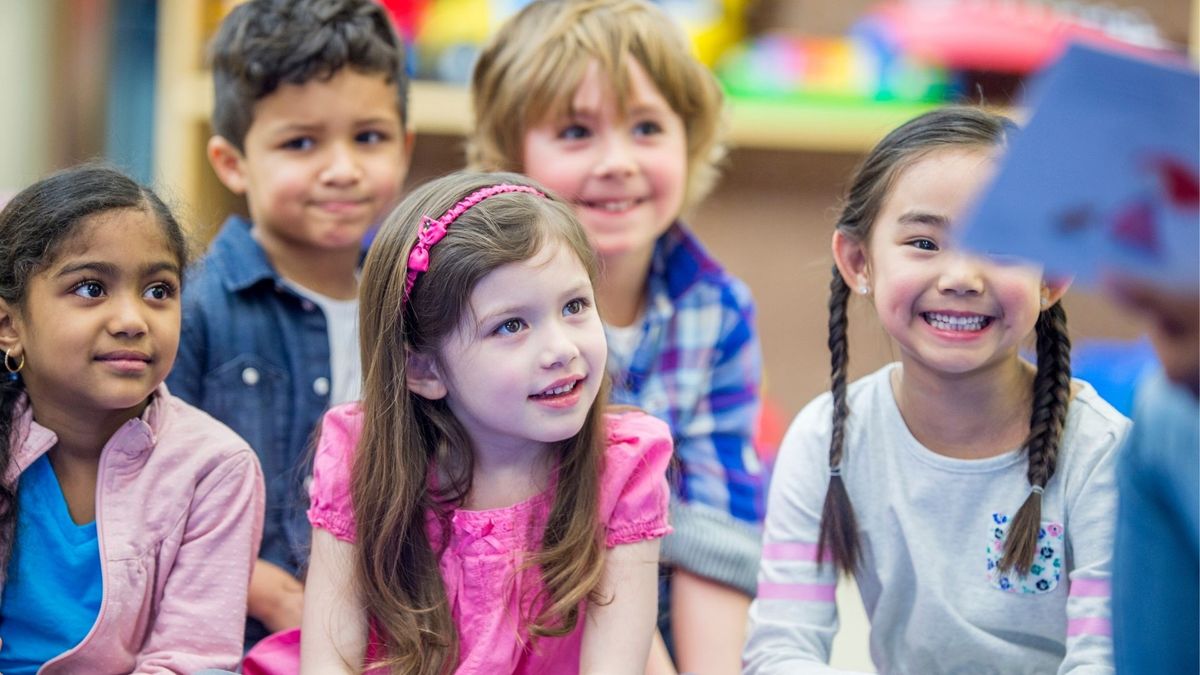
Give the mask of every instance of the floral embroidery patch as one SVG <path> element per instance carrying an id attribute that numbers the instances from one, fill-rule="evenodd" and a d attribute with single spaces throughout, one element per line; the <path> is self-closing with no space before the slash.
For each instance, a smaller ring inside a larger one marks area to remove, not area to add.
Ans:
<path id="1" fill-rule="evenodd" d="M 986 550 L 987 577 L 994 588 L 1013 593 L 1034 594 L 1050 592 L 1058 586 L 1061 577 L 1065 544 L 1065 528 L 1060 522 L 1042 522 L 1038 535 L 1039 546 L 1028 574 L 1020 575 L 1013 569 L 1001 575 L 998 564 L 1003 554 L 1010 518 L 1004 513 L 994 513 L 989 524 L 989 543 Z"/>

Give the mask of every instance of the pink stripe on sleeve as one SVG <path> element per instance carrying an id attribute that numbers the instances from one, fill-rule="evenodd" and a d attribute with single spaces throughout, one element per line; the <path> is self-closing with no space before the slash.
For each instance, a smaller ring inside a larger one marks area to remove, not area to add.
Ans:
<path id="1" fill-rule="evenodd" d="M 790 600 L 824 602 L 834 602 L 835 596 L 836 584 L 777 583 L 763 582 L 758 585 L 758 598 L 772 600 Z"/>
<path id="2" fill-rule="evenodd" d="M 1080 618 L 1069 619 L 1068 623 L 1067 632 L 1068 637 L 1074 637 L 1082 635 L 1104 636 L 1111 637 L 1112 633 L 1111 621 L 1107 618 L 1097 617 L 1084 617 Z"/>
<path id="3" fill-rule="evenodd" d="M 1069 597 L 1109 597 L 1111 594 L 1111 584 L 1109 580 L 1105 579 L 1079 579 L 1071 582 L 1069 592 Z"/>
<path id="4" fill-rule="evenodd" d="M 818 545 L 813 543 L 795 542 L 772 542 L 763 544 L 763 557 L 768 560 L 779 561 L 791 561 L 816 562 L 818 558 Z M 826 551 L 822 561 L 827 562 L 833 561 L 831 551 Z"/>

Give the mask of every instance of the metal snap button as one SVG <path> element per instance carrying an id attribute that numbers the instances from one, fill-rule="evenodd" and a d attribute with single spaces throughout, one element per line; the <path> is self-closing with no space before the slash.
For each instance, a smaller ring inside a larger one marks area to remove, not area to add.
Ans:
<path id="1" fill-rule="evenodd" d="M 323 396 L 329 393 L 330 385 L 328 378 L 322 377 L 318 377 L 313 383 L 313 391 L 318 395 Z"/>

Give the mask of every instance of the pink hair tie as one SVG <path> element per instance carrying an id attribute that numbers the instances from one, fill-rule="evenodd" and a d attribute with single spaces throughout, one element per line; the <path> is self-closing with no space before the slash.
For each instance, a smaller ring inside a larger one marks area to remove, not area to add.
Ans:
<path id="1" fill-rule="evenodd" d="M 460 201 L 435 220 L 427 216 L 422 216 L 418 240 L 408 256 L 407 272 L 403 297 L 406 302 L 411 294 L 412 289 L 420 273 L 427 271 L 429 264 L 430 249 L 446 235 L 448 227 L 468 209 L 490 197 L 500 194 L 515 192 L 523 192 L 545 198 L 544 194 L 536 189 L 526 185 L 508 184 L 498 184 L 476 190 Z"/>

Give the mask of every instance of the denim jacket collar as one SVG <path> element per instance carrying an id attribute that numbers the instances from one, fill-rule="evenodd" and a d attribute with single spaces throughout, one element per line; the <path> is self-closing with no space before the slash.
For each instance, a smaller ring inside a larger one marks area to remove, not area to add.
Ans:
<path id="1" fill-rule="evenodd" d="M 154 447 L 158 434 L 165 424 L 167 416 L 167 389 L 165 384 L 160 384 L 152 394 L 150 402 L 140 417 L 129 420 L 121 426 L 105 444 L 102 455 L 114 451 L 131 463 L 142 459 Z M 23 395 L 16 405 L 13 438 L 15 442 L 9 464 L 5 472 L 5 480 L 13 483 L 36 460 L 55 445 L 57 438 L 55 433 L 34 421 L 27 396 Z"/>
<path id="2" fill-rule="evenodd" d="M 236 293 L 249 288 L 265 280 L 278 284 L 282 283 L 282 279 L 271 264 L 263 248 L 251 235 L 251 222 L 237 215 L 230 215 L 212 243 L 204 264 L 212 265 L 222 284 L 230 293 Z"/>

